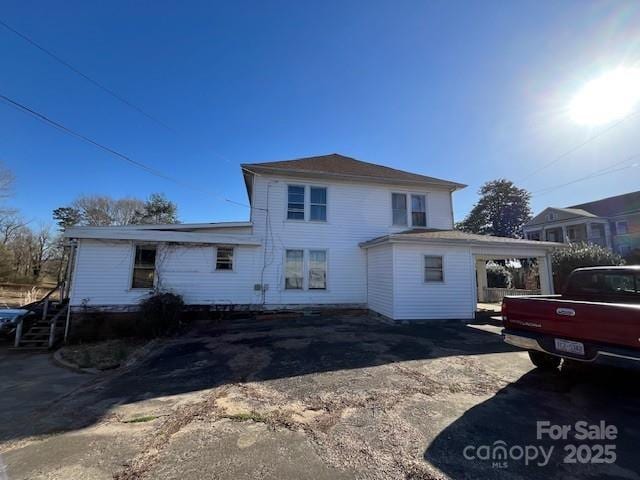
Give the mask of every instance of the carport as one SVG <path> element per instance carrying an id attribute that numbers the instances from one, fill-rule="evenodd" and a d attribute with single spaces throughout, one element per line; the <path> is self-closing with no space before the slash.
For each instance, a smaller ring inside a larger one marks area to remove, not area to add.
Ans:
<path id="1" fill-rule="evenodd" d="M 486 263 L 491 260 L 534 259 L 539 267 L 540 277 L 540 292 L 514 291 L 502 292 L 506 294 L 538 293 L 553 294 L 552 269 L 550 255 L 554 248 L 562 248 L 563 244 L 472 234 L 454 230 L 416 229 L 377 238 L 360 244 L 367 254 L 367 304 L 370 309 L 394 320 L 451 319 L 475 319 L 478 300 L 485 300 L 488 293 Z"/>

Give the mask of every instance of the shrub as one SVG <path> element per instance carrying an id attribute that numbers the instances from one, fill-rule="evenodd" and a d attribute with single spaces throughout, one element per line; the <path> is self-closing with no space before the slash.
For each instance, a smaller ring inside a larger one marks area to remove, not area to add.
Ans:
<path id="1" fill-rule="evenodd" d="M 568 247 L 556 249 L 552 255 L 552 260 L 554 275 L 554 285 L 557 292 L 562 291 L 569 275 L 576 268 L 595 266 L 600 266 L 623 265 L 625 262 L 621 256 L 602 246 L 581 242 L 583 243 L 571 243 Z"/>
<path id="2" fill-rule="evenodd" d="M 512 285 L 512 275 L 507 268 L 501 265 L 495 264 L 489 264 L 486 269 L 487 273 L 487 286 L 490 288 L 510 288 Z"/>
<path id="3" fill-rule="evenodd" d="M 183 298 L 179 295 L 167 292 L 157 292 L 142 300 L 139 305 L 140 307 L 138 317 L 136 323 L 136 332 L 138 336 L 149 338 L 173 334 L 177 330 L 180 325 L 180 316 L 184 306 Z"/>

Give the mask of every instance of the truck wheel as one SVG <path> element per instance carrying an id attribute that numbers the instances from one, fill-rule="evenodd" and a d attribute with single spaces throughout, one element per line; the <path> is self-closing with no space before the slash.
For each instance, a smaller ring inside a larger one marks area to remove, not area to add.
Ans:
<path id="1" fill-rule="evenodd" d="M 541 352 L 535 351 L 529 351 L 529 355 L 530 359 L 535 366 L 540 369 L 546 371 L 557 370 L 561 362 L 561 358 Z"/>

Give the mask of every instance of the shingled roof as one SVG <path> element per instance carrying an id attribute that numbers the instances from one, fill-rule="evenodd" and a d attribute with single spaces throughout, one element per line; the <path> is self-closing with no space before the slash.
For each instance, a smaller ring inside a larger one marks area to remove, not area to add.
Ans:
<path id="1" fill-rule="evenodd" d="M 581 204 L 570 207 L 576 209 L 582 209 L 602 217 L 610 217 L 636 211 L 640 211 L 640 191 L 633 192 L 606 198 L 599 200 Z"/>
<path id="2" fill-rule="evenodd" d="M 334 153 L 332 154 L 301 158 L 292 160 L 261 163 L 243 164 L 242 168 L 246 171 L 265 174 L 271 173 L 307 176 L 314 175 L 319 175 L 366 181 L 380 181 L 385 183 L 412 184 L 423 184 L 436 185 L 454 189 L 463 188 L 467 185 L 423 175 L 408 172 L 384 166 L 366 162 L 342 155 Z"/>

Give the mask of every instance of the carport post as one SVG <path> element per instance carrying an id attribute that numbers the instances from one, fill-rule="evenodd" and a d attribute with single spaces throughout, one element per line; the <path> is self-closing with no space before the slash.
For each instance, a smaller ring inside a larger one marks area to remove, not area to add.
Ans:
<path id="1" fill-rule="evenodd" d="M 486 261 L 484 260 L 476 260 L 476 272 L 477 280 L 478 298 L 478 302 L 485 302 L 486 300 L 485 290 L 488 284 L 487 280 Z"/>
<path id="2" fill-rule="evenodd" d="M 552 265 L 551 260 L 548 254 L 546 256 L 537 258 L 541 291 L 542 295 L 550 295 L 554 293 L 552 271 Z"/>

